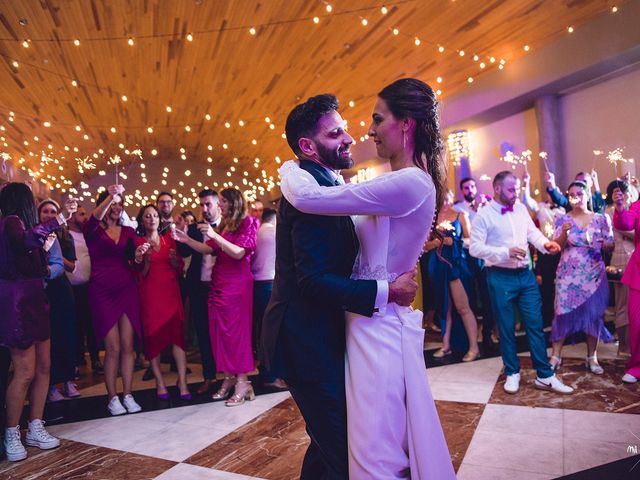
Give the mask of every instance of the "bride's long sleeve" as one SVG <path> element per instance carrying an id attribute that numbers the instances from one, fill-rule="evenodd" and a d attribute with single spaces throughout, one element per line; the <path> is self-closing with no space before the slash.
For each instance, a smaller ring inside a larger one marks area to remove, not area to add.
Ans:
<path id="1" fill-rule="evenodd" d="M 341 216 L 346 215 L 371 215 L 397 217 L 403 217 L 413 212 L 428 198 L 435 195 L 435 188 L 429 176 L 417 168 L 408 168 L 385 174 L 372 180 L 361 183 L 328 187 L 320 186 L 311 174 L 300 168 L 293 160 L 284 163 L 280 170 L 281 180 L 281 189 L 284 196 L 294 207 L 304 213 Z"/>

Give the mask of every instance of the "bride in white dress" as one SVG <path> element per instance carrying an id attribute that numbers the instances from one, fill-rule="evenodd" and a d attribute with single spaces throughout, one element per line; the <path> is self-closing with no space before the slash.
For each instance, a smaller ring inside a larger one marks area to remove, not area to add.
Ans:
<path id="1" fill-rule="evenodd" d="M 436 207 L 442 204 L 445 176 L 436 100 L 433 90 L 421 80 L 401 79 L 384 88 L 378 95 L 369 132 L 376 144 L 378 155 L 389 160 L 393 171 L 367 182 L 330 187 L 320 187 L 311 174 L 299 168 L 297 162 L 287 161 L 280 169 L 282 195 L 301 212 L 323 215 L 356 215 L 354 222 L 361 248 L 351 275 L 355 279 L 394 280 L 401 273 L 413 270 L 431 229 Z M 456 478 L 428 382 L 423 353 L 422 312 L 391 303 L 370 318 L 347 312 L 346 333 L 346 388 L 350 478 L 357 480 L 372 479 L 379 480 L 403 478 L 438 480 Z"/>

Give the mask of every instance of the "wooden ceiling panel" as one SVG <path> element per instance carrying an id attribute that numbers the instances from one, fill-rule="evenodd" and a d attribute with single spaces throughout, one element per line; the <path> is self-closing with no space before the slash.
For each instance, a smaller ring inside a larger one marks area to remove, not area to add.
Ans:
<path id="1" fill-rule="evenodd" d="M 17 159 L 24 158 L 22 166 L 58 177 L 52 183 L 59 183 L 59 165 L 72 183 L 107 168 L 108 157 L 123 150 L 141 148 L 147 164 L 160 168 L 167 161 L 180 159 L 182 147 L 187 158 L 183 164 L 195 173 L 189 181 L 203 180 L 203 171 L 211 167 L 223 176 L 216 179 L 242 185 L 243 170 L 256 186 L 255 177 L 264 169 L 268 176 L 276 176 L 276 155 L 285 159 L 291 155 L 282 134 L 286 115 L 294 105 L 308 96 L 329 91 L 338 94 L 355 139 L 367 133 L 359 122 L 368 120 L 376 91 L 400 76 L 416 75 L 442 91 L 442 99 L 468 87 L 467 79 L 498 68 L 487 60 L 492 56 L 510 63 L 524 54 L 524 44 L 537 48 L 566 33 L 567 25 L 579 25 L 610 11 L 611 3 L 603 0 L 495 0 L 491 2 L 430 0 L 399 0 L 386 2 L 387 15 L 381 14 L 381 0 L 318 1 L 300 0 L 20 0 L 0 0 L 0 123 L 4 128 L 0 150 Z M 103 149 L 95 161 L 97 168 L 80 176 L 75 159 L 93 155 Z M 60 164 L 39 165 L 42 150 Z M 229 178 L 225 173 L 231 165 L 237 169 Z M 484 71 L 478 67 L 481 60 L 489 65 Z M 334 8 L 330 14 L 325 8 L 328 2 Z M 254 167 L 254 158 L 260 158 L 259 168 Z M 123 154 L 124 163 L 135 160 Z"/>

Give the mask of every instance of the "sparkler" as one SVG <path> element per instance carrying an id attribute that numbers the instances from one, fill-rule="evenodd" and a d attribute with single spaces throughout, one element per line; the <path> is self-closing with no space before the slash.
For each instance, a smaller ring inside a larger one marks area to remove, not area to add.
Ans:
<path id="1" fill-rule="evenodd" d="M 542 160 L 544 164 L 545 170 L 547 172 L 549 172 L 549 170 L 547 162 L 548 155 L 547 152 L 543 151 L 541 151 L 540 153 L 539 151 L 539 156 Z"/>
<path id="2" fill-rule="evenodd" d="M 520 155 L 516 155 L 513 151 L 507 151 L 504 156 L 500 158 L 500 160 L 510 164 L 514 171 L 518 165 L 522 165 L 527 173 L 528 171 L 528 164 L 532 159 L 532 154 L 531 150 L 526 150 L 522 151 Z"/>
<path id="3" fill-rule="evenodd" d="M 109 163 L 115 166 L 115 172 L 116 176 L 115 185 L 119 185 L 119 181 L 118 166 L 121 162 L 122 161 L 119 155 L 115 154 L 114 156 L 109 158 Z"/>
<path id="4" fill-rule="evenodd" d="M 444 220 L 438 224 L 436 228 L 440 230 L 445 232 L 450 231 L 455 231 L 455 228 L 452 223 L 448 220 Z"/>

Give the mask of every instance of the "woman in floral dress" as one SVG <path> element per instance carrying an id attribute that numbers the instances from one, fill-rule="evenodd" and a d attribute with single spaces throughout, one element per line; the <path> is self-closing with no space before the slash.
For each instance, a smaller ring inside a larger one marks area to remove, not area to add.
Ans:
<path id="1" fill-rule="evenodd" d="M 565 338 L 582 331 L 587 335 L 587 357 L 585 362 L 586 368 L 595 374 L 602 374 L 603 370 L 597 360 L 596 350 L 599 339 L 608 342 L 614 339 L 605 327 L 603 319 L 609 296 L 608 285 L 602 253 L 603 249 L 609 251 L 613 249 L 613 234 L 610 220 L 606 215 L 592 212 L 588 209 L 589 196 L 586 184 L 577 181 L 570 184 L 568 192 L 572 210 L 568 213 L 557 218 L 556 223 L 555 239 L 563 248 L 556 276 L 555 316 L 552 325 L 551 339 L 553 347 L 551 364 L 555 371 L 560 367 L 562 346 Z"/>

